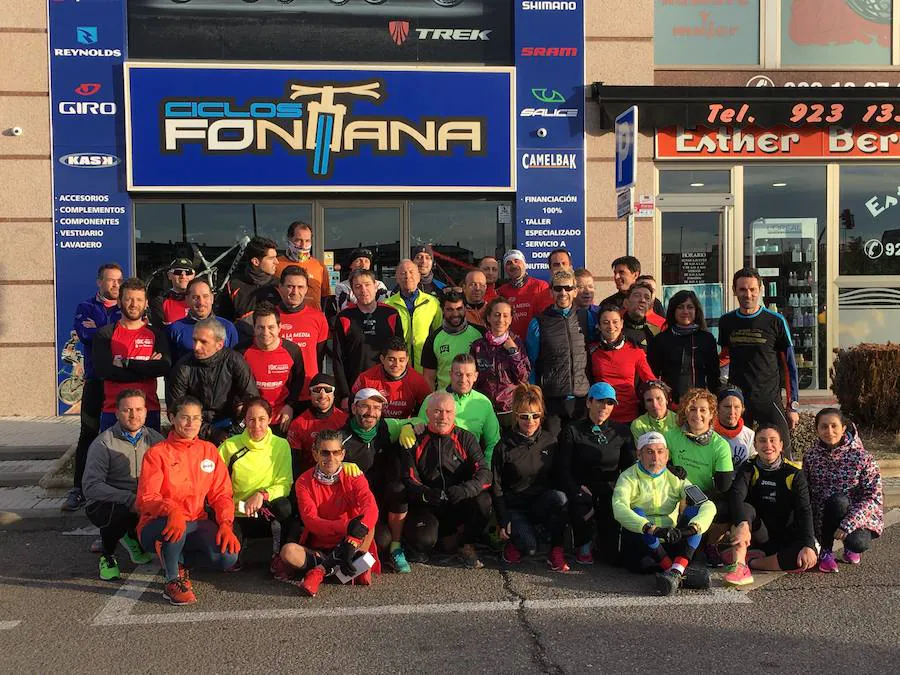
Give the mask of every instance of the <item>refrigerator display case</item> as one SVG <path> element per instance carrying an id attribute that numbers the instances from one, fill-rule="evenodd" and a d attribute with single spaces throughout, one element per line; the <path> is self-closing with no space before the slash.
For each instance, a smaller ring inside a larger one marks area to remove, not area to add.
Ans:
<path id="1" fill-rule="evenodd" d="M 818 227 L 816 218 L 755 219 L 750 225 L 754 265 L 758 270 L 763 281 L 763 305 L 784 315 L 791 333 L 798 371 L 800 389 L 819 389 L 819 360 L 818 283 Z"/>

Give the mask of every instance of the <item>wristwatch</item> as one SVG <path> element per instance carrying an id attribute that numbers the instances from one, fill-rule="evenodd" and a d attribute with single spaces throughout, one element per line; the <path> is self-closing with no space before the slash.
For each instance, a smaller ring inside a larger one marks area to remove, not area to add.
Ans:
<path id="1" fill-rule="evenodd" d="M 791 401 L 788 406 L 788 411 L 791 412 L 799 412 L 800 407 L 799 406 L 799 402 L 797 401 Z"/>

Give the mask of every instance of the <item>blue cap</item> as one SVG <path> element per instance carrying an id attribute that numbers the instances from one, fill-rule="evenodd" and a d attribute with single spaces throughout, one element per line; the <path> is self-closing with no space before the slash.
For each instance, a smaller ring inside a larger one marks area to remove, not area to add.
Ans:
<path id="1" fill-rule="evenodd" d="M 612 385 L 601 381 L 592 385 L 588 393 L 588 398 L 596 400 L 607 399 L 611 400 L 617 404 L 617 399 L 616 392 Z"/>

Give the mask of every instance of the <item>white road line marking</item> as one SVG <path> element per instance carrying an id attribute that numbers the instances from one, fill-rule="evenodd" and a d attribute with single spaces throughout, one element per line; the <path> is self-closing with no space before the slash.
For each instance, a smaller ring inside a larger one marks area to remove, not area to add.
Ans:
<path id="1" fill-rule="evenodd" d="M 22 620 L 8 620 L 4 621 L 0 621 L 0 630 L 7 630 L 12 629 L 16 627 L 22 623 Z"/>
<path id="2" fill-rule="evenodd" d="M 722 589 L 713 589 L 710 594 L 697 594 L 686 592 L 682 592 L 677 595 L 667 597 L 607 595 L 585 598 L 546 600 L 526 600 L 523 607 L 527 610 L 584 609 L 606 607 L 649 607 L 686 605 L 735 604 L 752 604 L 752 600 L 744 592 Z"/>
<path id="3" fill-rule="evenodd" d="M 158 577 L 158 575 L 132 573 L 126 582 L 107 602 L 93 621 L 93 625 L 112 625 L 125 622 L 131 615 L 132 610 L 142 595 Z"/>

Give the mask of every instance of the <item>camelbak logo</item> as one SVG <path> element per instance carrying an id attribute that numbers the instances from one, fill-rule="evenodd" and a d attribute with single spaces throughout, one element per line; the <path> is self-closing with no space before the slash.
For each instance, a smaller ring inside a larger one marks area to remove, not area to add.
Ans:
<path id="1" fill-rule="evenodd" d="M 206 154 L 233 154 L 240 152 L 270 154 L 276 143 L 293 152 L 313 155 L 308 171 L 317 179 L 331 176 L 337 156 L 358 154 L 362 145 L 370 146 L 375 154 L 404 155 L 410 148 L 426 155 L 449 155 L 455 147 L 461 147 L 470 155 L 486 154 L 486 119 L 470 117 L 457 119 L 443 117 L 423 118 L 416 121 L 405 118 L 355 116 L 351 106 L 352 100 L 362 98 L 380 104 L 385 98 L 384 83 L 378 79 L 344 86 L 297 83 L 288 83 L 287 96 L 290 101 L 257 100 L 238 105 L 232 99 L 168 100 L 163 102 L 161 113 L 163 124 L 162 152 L 179 154 L 186 143 L 200 143 Z"/>

